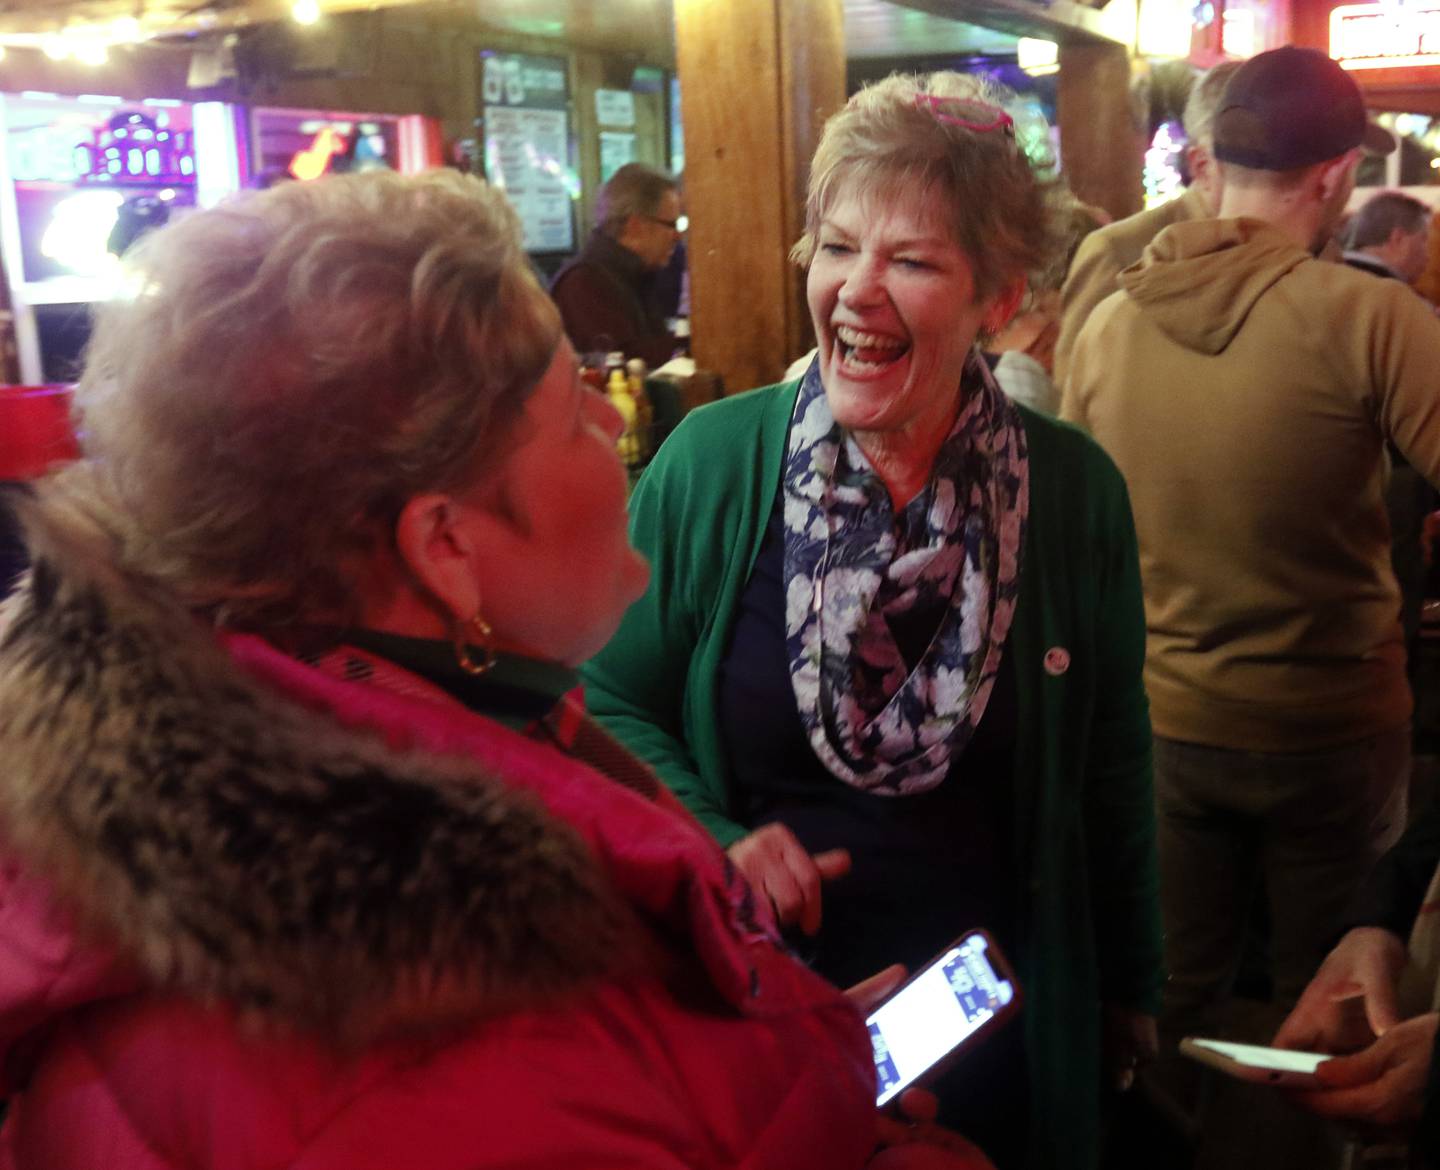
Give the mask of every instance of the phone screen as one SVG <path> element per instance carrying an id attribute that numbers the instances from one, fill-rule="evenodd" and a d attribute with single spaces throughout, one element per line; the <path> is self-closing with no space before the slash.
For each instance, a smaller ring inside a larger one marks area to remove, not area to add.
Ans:
<path id="1" fill-rule="evenodd" d="M 1264 1070 L 1310 1074 L 1329 1057 L 1322 1054 L 1286 1050 L 1214 1040 L 1193 1038 L 1188 1042 L 1196 1048 L 1207 1049 L 1243 1065 Z"/>
<path id="2" fill-rule="evenodd" d="M 973 1034 L 1015 997 L 1014 985 L 997 974 L 988 959 L 986 936 L 975 934 L 962 939 L 878 1008 L 867 1020 L 874 1051 L 878 1087 L 877 1106 L 886 1103 Z"/>

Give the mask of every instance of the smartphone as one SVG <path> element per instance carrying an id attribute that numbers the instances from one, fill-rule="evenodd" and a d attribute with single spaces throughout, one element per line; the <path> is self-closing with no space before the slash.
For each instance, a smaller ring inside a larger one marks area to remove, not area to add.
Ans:
<path id="1" fill-rule="evenodd" d="M 1191 1037 L 1182 1040 L 1179 1050 L 1182 1054 L 1238 1079 L 1256 1083 L 1296 1087 L 1315 1087 L 1318 1083 L 1314 1074 L 1317 1066 L 1330 1058 L 1326 1055 Z"/>
<path id="2" fill-rule="evenodd" d="M 964 1049 L 996 1030 L 1020 1009 L 1020 993 L 1014 977 L 994 941 L 982 930 L 973 930 L 955 940 L 880 1005 L 867 1019 L 877 1073 L 877 1105 L 883 1105 L 925 1076 L 939 1071 Z"/>

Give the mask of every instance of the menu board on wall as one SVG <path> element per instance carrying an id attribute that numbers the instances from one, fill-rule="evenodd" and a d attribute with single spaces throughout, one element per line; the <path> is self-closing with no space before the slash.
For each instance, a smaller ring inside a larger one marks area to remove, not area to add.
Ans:
<path id="1" fill-rule="evenodd" d="M 481 75 L 485 170 L 490 182 L 504 190 L 521 220 L 525 250 L 532 252 L 570 251 L 574 246 L 574 226 L 571 191 L 575 185 L 569 162 L 568 93 L 565 58 L 483 52 Z"/>

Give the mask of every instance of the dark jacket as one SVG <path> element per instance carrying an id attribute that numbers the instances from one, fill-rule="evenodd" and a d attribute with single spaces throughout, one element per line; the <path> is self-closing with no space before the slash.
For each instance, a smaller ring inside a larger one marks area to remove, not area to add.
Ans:
<path id="1" fill-rule="evenodd" d="M 550 295 L 560 309 L 565 331 L 577 353 L 622 351 L 627 358 L 640 357 L 652 368 L 670 359 L 677 345 L 654 303 L 650 287 L 654 276 L 637 255 L 597 229 L 580 252 L 558 272 L 551 284 Z"/>

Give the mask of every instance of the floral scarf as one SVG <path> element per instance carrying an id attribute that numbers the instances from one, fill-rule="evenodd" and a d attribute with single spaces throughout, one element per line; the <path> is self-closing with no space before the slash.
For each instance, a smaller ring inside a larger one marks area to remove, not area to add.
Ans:
<path id="1" fill-rule="evenodd" d="M 952 757 L 964 749 L 985 711 L 1014 613 L 1028 505 L 1027 449 L 1022 420 L 973 350 L 962 373 L 960 414 L 937 455 L 928 487 L 896 514 L 887 490 L 854 439 L 833 420 L 815 361 L 804 375 L 792 418 L 783 476 L 787 653 L 797 706 L 811 746 L 832 775 L 858 788 L 887 796 L 925 792 L 945 779 Z M 916 624 L 936 632 L 912 670 L 891 633 L 892 623 Z"/>

